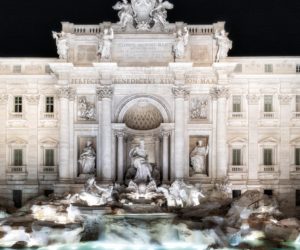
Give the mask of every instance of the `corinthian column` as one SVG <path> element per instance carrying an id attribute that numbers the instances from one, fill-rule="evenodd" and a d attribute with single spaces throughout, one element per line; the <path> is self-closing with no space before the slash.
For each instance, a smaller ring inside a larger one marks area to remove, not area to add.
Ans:
<path id="1" fill-rule="evenodd" d="M 169 181 L 169 140 L 170 132 L 168 131 L 163 131 L 161 134 L 161 135 L 163 139 L 163 182 L 166 183 Z"/>
<path id="2" fill-rule="evenodd" d="M 217 98 L 217 178 L 219 179 L 225 177 L 226 177 L 227 173 L 228 162 L 227 145 L 227 136 L 226 113 L 226 108 L 227 100 L 229 95 L 228 92 L 229 92 L 227 88 L 223 87 L 217 87 L 212 89 L 211 90 L 211 94 L 213 98 Z"/>
<path id="3" fill-rule="evenodd" d="M 59 148 L 59 180 L 63 182 L 63 181 L 67 181 L 69 178 L 69 125 L 69 101 L 68 99 L 72 90 L 68 87 L 62 87 L 57 90 L 57 94 L 59 98 L 60 118 L 60 129 L 59 133 L 60 137 Z"/>
<path id="4" fill-rule="evenodd" d="M 124 135 L 125 137 L 124 131 L 116 131 L 115 133 L 117 137 L 118 141 L 117 158 L 117 179 L 119 184 L 123 184 L 124 170 Z"/>
<path id="5" fill-rule="evenodd" d="M 184 177 L 185 167 L 184 163 L 185 141 L 185 108 L 184 101 L 186 96 L 189 95 L 189 91 L 184 87 L 180 86 L 177 86 L 172 89 L 175 99 L 175 153 L 174 151 L 175 157 L 175 179 L 183 179 Z"/>
<path id="6" fill-rule="evenodd" d="M 102 170 L 102 175 L 101 173 L 102 179 L 103 181 L 110 182 L 112 181 L 112 131 L 111 116 L 112 118 L 111 111 L 111 100 L 113 92 L 113 88 L 109 85 L 107 86 L 102 86 L 97 89 L 97 91 L 98 97 L 102 99 L 102 114 L 101 125 L 102 129 L 101 134 L 102 141 L 101 139 L 102 144 L 101 148 L 102 152 L 101 156 L 102 156 L 101 164 Z"/>

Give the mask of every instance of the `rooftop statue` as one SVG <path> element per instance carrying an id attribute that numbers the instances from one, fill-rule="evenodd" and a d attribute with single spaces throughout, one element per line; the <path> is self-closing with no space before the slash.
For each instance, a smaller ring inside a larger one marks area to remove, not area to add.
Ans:
<path id="1" fill-rule="evenodd" d="M 113 9 L 118 10 L 118 15 L 120 19 L 119 24 L 124 30 L 130 23 L 134 27 L 139 30 L 149 30 L 156 25 L 160 25 L 164 29 L 167 24 L 167 10 L 173 9 L 173 4 L 167 1 L 159 0 L 131 0 L 131 3 L 126 0 L 121 0 L 117 4 L 113 6 Z"/>
<path id="2" fill-rule="evenodd" d="M 104 30 L 102 36 L 99 40 L 99 45 L 98 54 L 102 60 L 110 60 L 111 58 L 111 47 L 112 41 L 114 38 L 114 32 L 112 28 L 109 29 L 111 30 L 105 29 Z"/>
<path id="3" fill-rule="evenodd" d="M 220 31 L 217 31 L 215 34 L 215 38 L 217 41 L 218 50 L 217 53 L 216 58 L 216 62 L 218 62 L 223 59 L 225 59 L 228 55 L 229 50 L 233 49 L 232 48 L 232 41 L 228 38 L 228 34 L 224 29 Z"/>
<path id="4" fill-rule="evenodd" d="M 60 59 L 65 60 L 67 60 L 69 47 L 67 37 L 65 32 L 58 33 L 56 32 L 52 32 L 53 38 L 55 39 L 57 48 L 57 54 L 58 54 Z"/>

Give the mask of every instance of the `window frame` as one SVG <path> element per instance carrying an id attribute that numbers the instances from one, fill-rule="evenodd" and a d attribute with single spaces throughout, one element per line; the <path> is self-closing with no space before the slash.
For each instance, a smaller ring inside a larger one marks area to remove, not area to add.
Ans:
<path id="1" fill-rule="evenodd" d="M 264 113 L 270 113 L 274 112 L 274 100 L 273 95 L 264 95 L 264 104 L 263 109 L 264 107 Z M 267 103 L 267 98 L 270 98 L 270 103 Z"/>
<path id="2" fill-rule="evenodd" d="M 53 114 L 55 111 L 55 103 L 54 96 L 46 96 L 45 99 L 45 113 Z M 49 100 L 50 98 L 50 102 Z"/>
<path id="3" fill-rule="evenodd" d="M 240 95 L 233 95 L 232 98 L 232 112 L 235 113 L 241 113 L 242 111 L 242 96 Z M 236 103 L 235 100 L 237 100 L 238 97 L 239 99 L 239 103 Z M 240 108 L 237 108 L 238 107 Z"/>
<path id="4" fill-rule="evenodd" d="M 14 96 L 14 109 L 13 107 L 14 113 L 23 113 L 23 97 L 21 96 Z"/>

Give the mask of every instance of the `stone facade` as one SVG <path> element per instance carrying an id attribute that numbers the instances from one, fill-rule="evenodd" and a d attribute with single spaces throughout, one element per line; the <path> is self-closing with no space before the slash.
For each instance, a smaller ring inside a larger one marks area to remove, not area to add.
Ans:
<path id="1" fill-rule="evenodd" d="M 164 29 L 135 30 L 135 26 L 123 29 L 119 24 L 103 23 L 99 25 L 77 25 L 63 22 L 63 34 L 55 38 L 64 40 L 67 49 L 59 59 L 0 59 L 0 196 L 17 200 L 16 191 L 21 189 L 23 201 L 52 190 L 56 192 L 77 191 L 85 180 L 80 174 L 78 161 L 82 150 L 87 141 L 91 141 L 96 153 L 96 179 L 104 183 L 118 182 L 123 183 L 126 170 L 130 167 L 129 152 L 142 138 L 149 155 L 149 162 L 159 169 L 162 182 L 168 183 L 176 179 L 182 179 L 194 183 L 200 183 L 204 189 L 211 189 L 216 182 L 228 177 L 233 190 L 245 191 L 249 189 L 272 190 L 292 212 L 298 211 L 296 205 L 296 191 L 300 189 L 300 57 L 282 57 L 216 58 L 220 46 L 215 34 L 224 29 L 224 23 L 209 25 L 188 25 L 183 23 L 165 24 Z M 205 171 L 199 173 L 192 171 L 191 153 L 201 139 L 209 152 L 204 157 Z M 172 53 L 174 45 L 178 44 L 178 32 L 181 28 L 189 36 L 184 47 L 184 57 L 178 58 Z M 113 33 L 107 41 L 109 58 L 101 58 L 97 53 L 104 28 Z"/>

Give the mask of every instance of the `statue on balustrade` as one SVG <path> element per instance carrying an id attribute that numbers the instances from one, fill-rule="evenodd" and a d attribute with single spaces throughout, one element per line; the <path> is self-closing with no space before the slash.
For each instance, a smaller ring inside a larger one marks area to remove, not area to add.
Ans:
<path id="1" fill-rule="evenodd" d="M 209 147 L 204 145 L 204 142 L 201 140 L 197 142 L 197 145 L 193 150 L 190 155 L 191 164 L 193 169 L 196 174 L 207 174 L 206 164 L 207 160 L 207 156 L 209 151 Z"/>
<path id="2" fill-rule="evenodd" d="M 111 58 L 111 47 L 112 41 L 114 38 L 114 32 L 112 28 L 109 29 L 111 30 L 106 29 L 105 28 L 102 36 L 99 41 L 99 46 L 98 53 L 97 53 L 100 57 L 101 59 L 106 60 L 110 60 Z"/>
<path id="3" fill-rule="evenodd" d="M 183 30 L 181 29 L 178 30 L 176 34 L 176 39 L 175 43 L 173 47 L 173 51 L 175 58 L 176 59 L 180 59 L 184 58 L 185 54 L 185 50 L 187 45 L 188 45 L 189 39 L 189 32 L 186 26 L 185 28 L 184 26 Z"/>
<path id="4" fill-rule="evenodd" d="M 217 41 L 218 50 L 217 53 L 216 58 L 216 62 L 218 62 L 222 59 L 225 59 L 228 55 L 229 50 L 233 49 L 232 48 L 232 42 L 228 37 L 228 33 L 226 33 L 224 29 L 220 31 L 217 31 L 215 34 L 215 38 Z"/>
<path id="5" fill-rule="evenodd" d="M 138 184 L 144 183 L 148 183 L 154 180 L 156 184 L 159 185 L 161 180 L 160 179 L 160 172 L 157 168 L 155 164 L 150 163 L 149 164 L 147 151 L 145 149 L 144 141 L 140 141 L 139 145 L 131 149 L 129 153 L 129 156 L 131 160 L 131 165 L 126 172 L 125 179 L 125 184 L 128 185 L 132 181 Z"/>
<path id="6" fill-rule="evenodd" d="M 52 32 L 53 36 L 53 37 L 56 41 L 57 51 L 58 54 L 60 59 L 65 60 L 67 60 L 68 52 L 69 48 L 67 38 L 65 33 L 63 32 L 59 33 L 55 32 Z"/>
<path id="7" fill-rule="evenodd" d="M 94 175 L 96 168 L 95 170 L 96 153 L 92 145 L 92 143 L 91 141 L 87 141 L 86 147 L 83 150 L 80 156 L 79 162 L 80 166 L 80 174 L 87 175 Z"/>
<path id="8" fill-rule="evenodd" d="M 119 10 L 118 14 L 120 21 L 119 20 L 118 24 L 121 25 L 122 29 L 125 29 L 128 23 L 132 23 L 133 21 L 133 10 L 131 4 L 126 0 L 121 1 L 123 2 L 117 2 L 113 7 L 114 10 Z"/>

